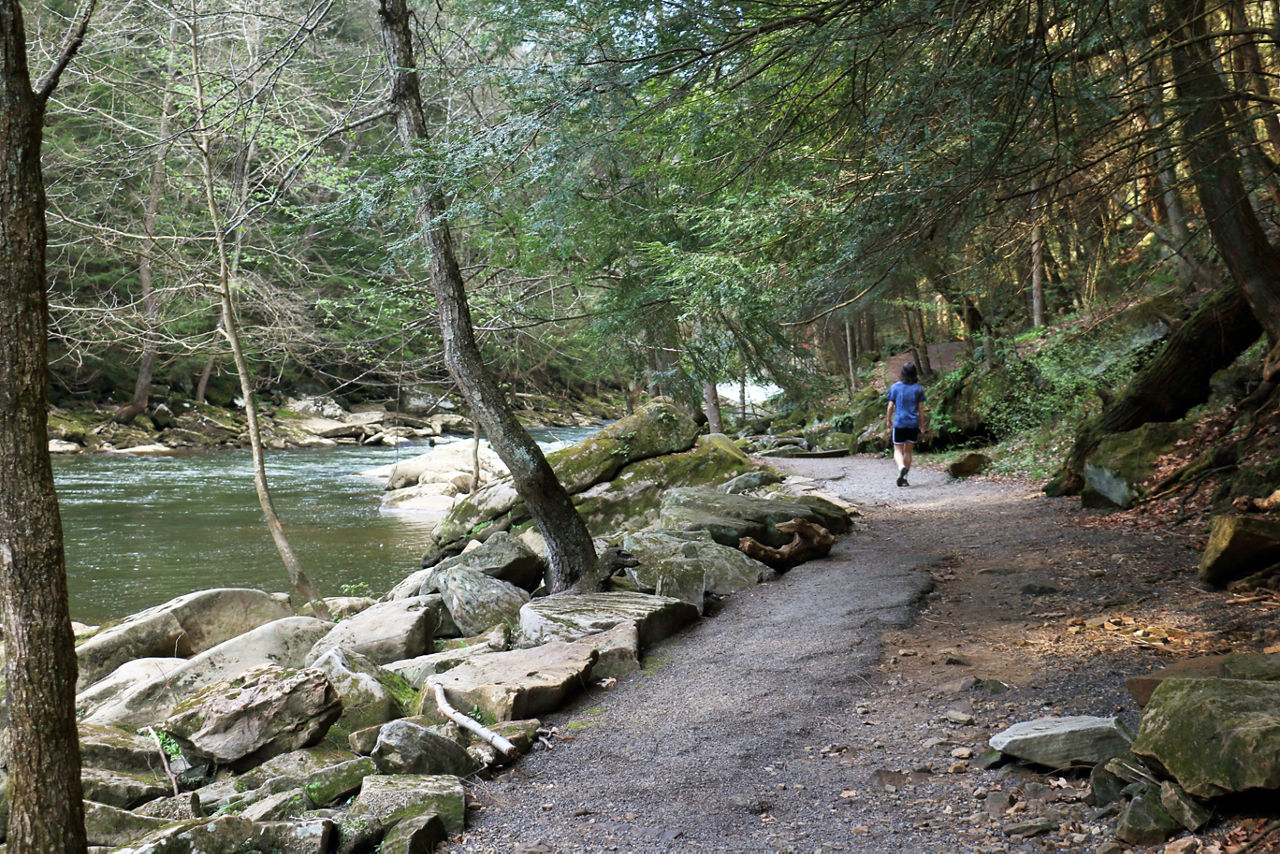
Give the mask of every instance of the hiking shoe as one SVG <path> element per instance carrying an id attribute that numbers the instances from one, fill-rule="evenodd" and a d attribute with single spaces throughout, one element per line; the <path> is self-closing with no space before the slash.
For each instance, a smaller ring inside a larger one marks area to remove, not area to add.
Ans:
<path id="1" fill-rule="evenodd" d="M 896 481 L 896 485 L 899 487 L 904 487 L 908 485 L 906 477 L 906 469 L 901 469 Z"/>

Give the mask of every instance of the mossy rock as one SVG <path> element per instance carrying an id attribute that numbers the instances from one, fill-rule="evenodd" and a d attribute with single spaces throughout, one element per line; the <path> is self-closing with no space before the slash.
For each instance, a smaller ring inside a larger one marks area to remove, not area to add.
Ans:
<path id="1" fill-rule="evenodd" d="M 1211 523 L 1210 535 L 1199 569 L 1199 579 L 1209 584 L 1220 585 L 1235 578 L 1242 577 L 1280 560 L 1280 522 L 1271 519 L 1235 514 L 1223 514 L 1214 517 Z"/>
<path id="2" fill-rule="evenodd" d="M 1187 679 L 1167 679 L 1155 689 L 1143 713 L 1132 752 L 1163 770 L 1194 797 L 1209 798 L 1254 790 L 1280 789 L 1280 720 L 1275 711 L 1280 708 L 1280 683 L 1231 679 Z"/>
<path id="3" fill-rule="evenodd" d="M 637 529 L 648 525 L 657 518 L 664 491 L 676 487 L 704 486 L 721 483 L 749 471 L 753 465 L 749 457 L 721 433 L 698 438 L 693 450 L 653 458 L 629 465 L 612 480 L 585 492 L 575 500 L 578 511 L 593 536 L 608 536 L 620 531 Z"/>
<path id="4" fill-rule="evenodd" d="M 1143 494 L 1138 484 L 1151 476 L 1156 460 L 1171 449 L 1178 441 L 1190 437 L 1194 425 L 1184 421 L 1174 422 L 1152 422 L 1130 431 L 1108 435 L 1102 439 L 1085 460 L 1083 473 L 1086 485 L 1082 493 L 1082 502 L 1088 507 L 1129 507 Z"/>
<path id="5" fill-rule="evenodd" d="M 586 440 L 548 454 L 547 460 L 570 495 L 582 492 L 595 484 L 607 481 L 626 466 L 639 461 L 685 451 L 694 444 L 698 429 L 687 413 L 669 400 L 658 399 L 637 410 L 634 414 L 611 424 Z M 442 547 L 473 535 L 477 527 L 509 512 L 514 523 L 529 516 L 508 478 L 490 484 L 456 505 L 436 529 L 435 542 Z"/>

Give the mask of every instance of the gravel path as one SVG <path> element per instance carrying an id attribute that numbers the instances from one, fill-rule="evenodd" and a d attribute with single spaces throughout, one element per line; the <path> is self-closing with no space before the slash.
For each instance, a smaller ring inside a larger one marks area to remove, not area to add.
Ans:
<path id="1" fill-rule="evenodd" d="M 718 613 L 646 652 L 644 669 L 609 688 L 593 686 L 568 708 L 545 721 L 560 733 L 552 749 L 531 753 L 497 779 L 474 781 L 468 832 L 444 849 L 453 854 L 488 852 L 759 852 L 1024 850 L 983 833 L 964 846 L 950 817 L 974 809 L 974 776 L 946 774 L 947 753 L 926 797 L 911 801 L 899 790 L 927 733 L 941 734 L 942 749 L 971 742 L 978 751 L 989 734 L 980 727 L 939 729 L 937 721 L 949 698 L 896 672 L 887 674 L 881 641 L 887 632 L 899 644 L 937 577 L 953 578 L 959 564 L 1034 574 L 1064 539 L 1063 505 L 1043 499 L 1030 487 L 983 480 L 948 482 L 941 472 L 916 470 L 907 489 L 895 488 L 893 466 L 886 459 L 856 458 L 783 462 L 791 472 L 813 478 L 859 507 L 865 514 L 824 560 L 807 563 L 767 584 L 725 599 Z M 1117 547 L 1118 536 L 1089 532 L 1101 553 Z M 968 630 L 940 628 L 941 642 L 971 640 Z M 1114 705 L 1114 691 L 1093 704 Z M 988 822 L 980 811 L 972 822 Z"/>

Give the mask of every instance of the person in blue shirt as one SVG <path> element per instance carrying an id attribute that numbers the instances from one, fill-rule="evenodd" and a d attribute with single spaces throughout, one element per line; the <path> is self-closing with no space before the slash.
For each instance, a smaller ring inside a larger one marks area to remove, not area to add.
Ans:
<path id="1" fill-rule="evenodd" d="M 895 461 L 898 467 L 897 487 L 908 487 L 907 477 L 912 461 L 913 446 L 920 436 L 924 415 L 923 403 L 925 399 L 924 388 L 919 384 L 917 368 L 914 363 L 908 362 L 902 366 L 899 382 L 894 383 L 887 392 L 888 406 L 886 415 L 891 435 Z"/>

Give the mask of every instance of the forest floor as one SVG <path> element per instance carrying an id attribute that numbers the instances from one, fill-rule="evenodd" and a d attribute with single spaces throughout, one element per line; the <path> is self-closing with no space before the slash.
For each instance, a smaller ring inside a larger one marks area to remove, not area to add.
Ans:
<path id="1" fill-rule="evenodd" d="M 975 762 L 991 735 L 1012 723 L 1048 715 L 1116 715 L 1135 728 L 1139 712 L 1122 680 L 1200 654 L 1271 649 L 1280 641 L 1280 603 L 1269 597 L 1243 597 L 1202 589 L 1195 576 L 1200 544 L 1168 530 L 1122 526 L 1067 499 L 1048 499 L 1030 482 L 979 477 L 952 482 L 939 470 L 916 469 L 909 488 L 897 488 L 888 459 L 863 457 L 773 461 L 856 504 L 862 515 L 826 559 L 802 565 L 771 582 L 723 600 L 714 616 L 646 652 L 643 670 L 608 686 L 592 685 L 569 707 L 544 721 L 555 730 L 548 744 L 495 777 L 470 781 L 469 829 L 445 848 L 451 854 L 490 852 L 797 852 L 1126 851 L 1113 842 L 1116 809 L 1086 806 L 1087 777 L 1012 764 L 982 770 Z M 1229 852 L 1250 841 L 1254 852 L 1280 850 L 1277 838 L 1256 838 L 1266 814 L 1243 809 L 1212 824 L 1185 852 Z"/>

